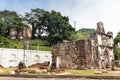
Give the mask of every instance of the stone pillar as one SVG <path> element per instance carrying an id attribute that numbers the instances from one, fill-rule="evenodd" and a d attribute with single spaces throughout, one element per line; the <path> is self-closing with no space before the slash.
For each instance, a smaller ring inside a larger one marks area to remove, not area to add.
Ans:
<path id="1" fill-rule="evenodd" d="M 104 25 L 103 27 L 103 22 L 98 22 L 97 25 L 97 33 L 100 34 L 105 34 Z"/>

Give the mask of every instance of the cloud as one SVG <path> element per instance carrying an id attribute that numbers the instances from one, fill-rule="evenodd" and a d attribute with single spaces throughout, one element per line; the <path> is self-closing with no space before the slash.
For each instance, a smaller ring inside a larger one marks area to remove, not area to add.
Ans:
<path id="1" fill-rule="evenodd" d="M 96 30 L 96 23 L 100 21 L 102 21 L 104 24 L 105 30 L 108 31 L 113 31 L 114 33 L 114 37 L 120 30 L 119 28 L 120 24 L 120 15 L 119 17 L 120 11 L 120 0 L 0 0 L 0 10 L 2 10 L 7 9 L 16 11 L 20 14 L 25 14 L 23 13 L 28 12 L 31 10 L 29 9 L 37 8 L 41 8 L 47 10 L 55 10 L 62 13 L 62 15 L 68 16 L 70 20 L 70 22 L 74 27 L 74 21 L 76 21 L 76 26 L 77 30 L 83 28 L 95 28 Z"/>
<path id="2" fill-rule="evenodd" d="M 104 23 L 104 27 L 107 33 L 107 31 L 113 31 L 114 35 L 115 38 L 116 34 L 120 31 L 119 27 L 120 25 L 120 15 L 119 17 L 120 11 L 120 0 L 59 0 L 61 1 L 55 0 L 51 0 L 51 2 L 49 4 L 47 9 L 51 10 L 52 9 L 57 10 L 55 11 L 60 11 L 63 15 L 68 16 L 69 16 L 70 20 L 70 22 L 74 27 L 74 21 L 76 21 L 76 26 L 77 30 L 83 28 L 95 28 L 96 30 L 96 23 L 100 21 L 102 21 Z"/>
<path id="3" fill-rule="evenodd" d="M 74 9 L 73 7 L 72 10 L 73 8 L 72 13 L 73 14 L 69 15 L 71 22 L 72 26 L 73 25 L 73 21 L 72 20 L 76 21 L 76 28 L 79 29 L 84 27 L 85 28 L 96 28 L 96 23 L 100 21 L 101 21 L 105 24 L 104 25 L 106 32 L 109 31 L 113 31 L 114 33 L 114 38 L 116 35 L 120 30 L 119 28 L 120 24 L 120 15 L 119 17 L 120 11 L 120 1 L 118 0 L 82 0 L 82 2 L 77 0 L 77 3 L 74 7 L 73 5 Z"/>

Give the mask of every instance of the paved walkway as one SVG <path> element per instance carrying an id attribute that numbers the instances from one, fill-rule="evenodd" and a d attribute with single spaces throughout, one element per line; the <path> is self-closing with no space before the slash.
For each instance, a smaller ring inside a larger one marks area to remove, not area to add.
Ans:
<path id="1" fill-rule="evenodd" d="M 20 78 L 14 77 L 0 77 L 0 80 L 98 80 L 96 79 L 89 79 L 81 78 L 77 79 L 65 78 L 22 78 L 18 77 Z"/>

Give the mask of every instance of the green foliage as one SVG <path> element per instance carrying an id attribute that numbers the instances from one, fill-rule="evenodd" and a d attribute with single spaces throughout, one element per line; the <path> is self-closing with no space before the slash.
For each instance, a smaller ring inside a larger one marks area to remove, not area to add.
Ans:
<path id="1" fill-rule="evenodd" d="M 117 35 L 114 40 L 114 44 L 117 45 L 120 41 L 120 32 L 118 32 Z"/>
<path id="2" fill-rule="evenodd" d="M 70 35 L 70 39 L 74 40 L 77 41 L 75 40 L 80 40 L 84 39 L 85 40 L 91 37 L 89 36 L 96 31 L 94 30 L 96 29 L 91 29 L 83 28 L 79 30 L 74 33 L 73 32 L 71 37 Z"/>
<path id="3" fill-rule="evenodd" d="M 46 40 L 41 40 L 38 39 L 34 40 L 29 40 L 30 44 L 32 44 L 32 47 L 36 50 L 47 51 L 51 51 L 51 47 L 49 42 Z"/>
<path id="4" fill-rule="evenodd" d="M 116 60 L 120 60 L 120 48 L 118 47 L 118 43 L 120 43 L 120 32 L 118 32 L 117 35 L 114 40 L 115 48 L 114 52 L 115 50 L 115 58 Z"/>
<path id="5" fill-rule="evenodd" d="M 29 40 L 30 44 L 35 45 L 37 46 L 38 44 L 42 46 L 50 46 L 50 43 L 46 40 L 35 39 L 33 40 Z"/>
<path id="6" fill-rule="evenodd" d="M 41 37 L 44 32 L 44 27 L 42 22 L 43 18 L 43 14 L 46 12 L 42 9 L 37 8 L 35 9 L 31 9 L 31 12 L 30 13 L 26 13 L 25 15 L 25 19 L 28 23 L 32 25 L 32 37 L 33 39 L 37 37 Z"/>
<path id="7" fill-rule="evenodd" d="M 120 48 L 119 47 L 115 45 L 115 49 L 114 47 L 115 51 L 115 59 L 118 60 L 120 59 Z"/>
<path id="8" fill-rule="evenodd" d="M 48 36 L 48 40 L 52 43 L 50 44 L 56 44 L 54 43 L 61 42 L 63 40 L 68 40 L 70 35 L 72 34 L 70 33 L 75 31 L 74 27 L 73 29 L 72 27 L 69 23 L 69 18 L 65 16 L 62 16 L 60 12 L 52 11 L 50 12 L 45 13 L 47 14 L 43 14 L 45 15 L 44 19 L 44 23 L 46 23 L 43 25 L 47 27 L 46 33 L 47 31 Z"/>
<path id="9" fill-rule="evenodd" d="M 51 51 L 51 49 L 52 51 L 51 46 L 41 46 L 37 45 L 39 46 L 34 46 L 32 47 L 36 50 L 47 51 Z"/>
<path id="10" fill-rule="evenodd" d="M 26 13 L 24 18 L 20 15 L 18 15 L 15 11 L 3 10 L 5 11 L 0 11 L 0 35 L 6 37 L 8 37 L 10 33 L 11 28 L 13 28 L 17 31 L 18 35 L 20 31 L 21 32 L 24 28 L 25 24 L 23 24 L 23 21 L 27 21 L 25 22 L 28 23 L 32 25 L 32 37 L 33 39 L 37 38 L 39 39 L 43 39 L 43 35 L 43 34 L 47 37 L 44 37 L 44 38 L 50 42 L 50 44 L 56 44 L 57 42 L 61 42 L 63 40 L 69 40 L 69 36 L 71 36 L 71 33 L 75 31 L 74 27 L 73 29 L 72 27 L 69 23 L 69 18 L 65 16 L 64 16 L 59 12 L 53 11 L 55 10 L 50 11 L 46 11 L 42 9 L 37 8 L 35 9 L 31 9 L 31 12 L 30 13 Z M 17 37 L 18 37 L 17 33 L 16 36 Z"/>
<path id="11" fill-rule="evenodd" d="M 46 34 L 47 38 L 47 40 L 49 40 L 51 44 L 54 44 L 58 42 L 58 41 L 60 42 L 65 39 L 69 39 L 69 37 L 74 30 L 74 28 L 72 28 L 72 27 L 69 23 L 69 18 L 65 16 L 62 16 L 60 12 L 57 12 L 53 10 L 51 12 L 47 11 L 46 11 L 42 9 L 36 8 L 38 9 L 32 9 L 30 13 L 26 13 L 25 19 L 31 24 L 33 29 L 32 30 L 33 35 L 32 33 L 33 38 L 38 37 L 36 38 L 41 38 L 43 33 Z"/>
<path id="12" fill-rule="evenodd" d="M 15 29 L 19 32 L 22 28 L 23 30 L 23 25 L 22 20 L 23 22 L 22 18 L 20 18 L 18 14 L 14 11 L 4 10 L 5 11 L 0 11 L 0 34 L 3 36 L 7 37 L 8 36 L 10 32 L 10 28 L 17 28 Z"/>
<path id="13" fill-rule="evenodd" d="M 5 35 L 6 27 L 3 20 L 0 18 L 0 33 L 3 37 Z"/>
<path id="14" fill-rule="evenodd" d="M 0 47 L 3 48 L 10 48 L 23 49 L 24 46 L 22 45 L 20 41 L 16 39 L 17 40 L 13 40 L 6 38 L 0 36 Z M 49 51 L 51 51 L 51 47 L 49 42 L 45 40 L 27 40 L 31 43 L 29 44 L 32 44 L 32 48 L 35 50 Z"/>
<path id="15" fill-rule="evenodd" d="M 17 41 L 19 40 L 11 40 L 0 36 L 0 47 L 5 48 L 13 48 L 22 49 L 24 47 Z"/>
<path id="16" fill-rule="evenodd" d="M 31 12 L 30 13 L 26 13 L 24 19 L 24 21 L 28 21 L 26 22 L 32 25 L 32 38 L 35 39 L 35 38 L 47 40 L 49 41 L 51 45 L 54 44 L 58 43 L 56 42 L 61 42 L 63 40 L 76 40 L 87 39 L 89 38 L 91 33 L 95 32 L 95 30 L 93 29 L 85 29 L 85 28 L 78 30 L 80 31 L 75 32 L 75 30 L 69 23 L 69 18 L 67 16 L 63 16 L 60 12 L 53 11 L 55 10 L 50 11 L 46 11 L 42 9 L 38 8 L 34 9 L 31 9 Z M 23 17 L 19 17 L 21 16 L 19 15 L 14 11 L 4 10 L 5 11 L 0 11 L 0 34 L 3 36 L 8 37 L 9 33 L 10 35 L 10 30 L 11 28 L 15 28 L 18 32 L 19 33 L 22 29 L 23 31 L 24 26 L 26 26 L 22 23 L 23 21 Z M 41 42 L 40 44 L 42 44 Z"/>

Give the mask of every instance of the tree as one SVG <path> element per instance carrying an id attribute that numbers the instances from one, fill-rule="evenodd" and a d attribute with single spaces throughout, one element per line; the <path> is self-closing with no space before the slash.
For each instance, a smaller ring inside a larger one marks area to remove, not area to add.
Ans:
<path id="1" fill-rule="evenodd" d="M 116 59 L 120 59 L 120 49 L 118 45 L 119 42 L 120 44 L 120 32 L 118 32 L 117 35 L 114 40 L 115 50 L 115 57 Z"/>
<path id="2" fill-rule="evenodd" d="M 44 13 L 46 12 L 42 9 L 37 8 L 35 9 L 31 9 L 31 12 L 30 13 L 26 13 L 25 15 L 25 19 L 28 23 L 32 25 L 32 37 L 33 39 L 37 37 L 41 37 L 41 36 L 44 32 L 44 27 L 42 25 L 42 21 L 43 17 L 42 19 Z"/>
<path id="3" fill-rule="evenodd" d="M 42 9 L 36 8 L 38 9 L 31 9 L 31 12 L 30 13 L 26 13 L 25 18 L 28 22 L 29 23 L 32 25 L 32 34 L 33 38 L 41 38 L 43 33 L 46 34 L 47 38 L 51 43 L 52 44 L 54 44 L 58 42 L 58 41 L 60 42 L 65 39 L 69 39 L 69 36 L 72 34 L 70 33 L 76 30 L 73 28 L 72 27 L 69 23 L 69 18 L 65 16 L 62 16 L 60 12 L 57 12 L 52 10 L 51 12 L 47 11 L 46 11 Z"/>
<path id="4" fill-rule="evenodd" d="M 57 12 L 53 10 L 50 12 L 46 12 L 43 17 L 43 26 L 45 26 L 46 32 L 48 36 L 48 40 L 52 43 L 50 44 L 56 44 L 54 43 L 61 42 L 63 40 L 68 40 L 70 35 L 72 35 L 70 34 L 76 30 L 73 28 L 72 27 L 69 23 L 69 18 L 65 16 L 62 16 L 60 12 Z"/>
<path id="5" fill-rule="evenodd" d="M 72 34 L 72 36 L 70 36 L 70 38 L 76 41 L 76 40 L 80 40 L 84 39 L 85 40 L 91 37 L 89 36 L 96 31 L 94 30 L 96 29 L 91 29 L 83 28 L 79 30 Z"/>
<path id="6" fill-rule="evenodd" d="M 23 25 L 25 24 L 22 23 L 23 19 L 19 17 L 19 16 L 15 11 L 3 10 L 5 11 L 0 11 L 0 30 L 2 30 L 2 32 L 0 32 L 2 36 L 8 36 L 10 32 L 11 27 L 12 28 L 16 28 L 16 29 L 18 32 L 25 27 Z"/>
<path id="7" fill-rule="evenodd" d="M 0 18 L 0 32 L 1 36 L 4 36 L 6 31 L 6 27 L 2 18 Z"/>
<path id="8" fill-rule="evenodd" d="M 120 41 L 120 32 L 118 32 L 117 35 L 114 40 L 114 44 L 117 45 Z"/>

